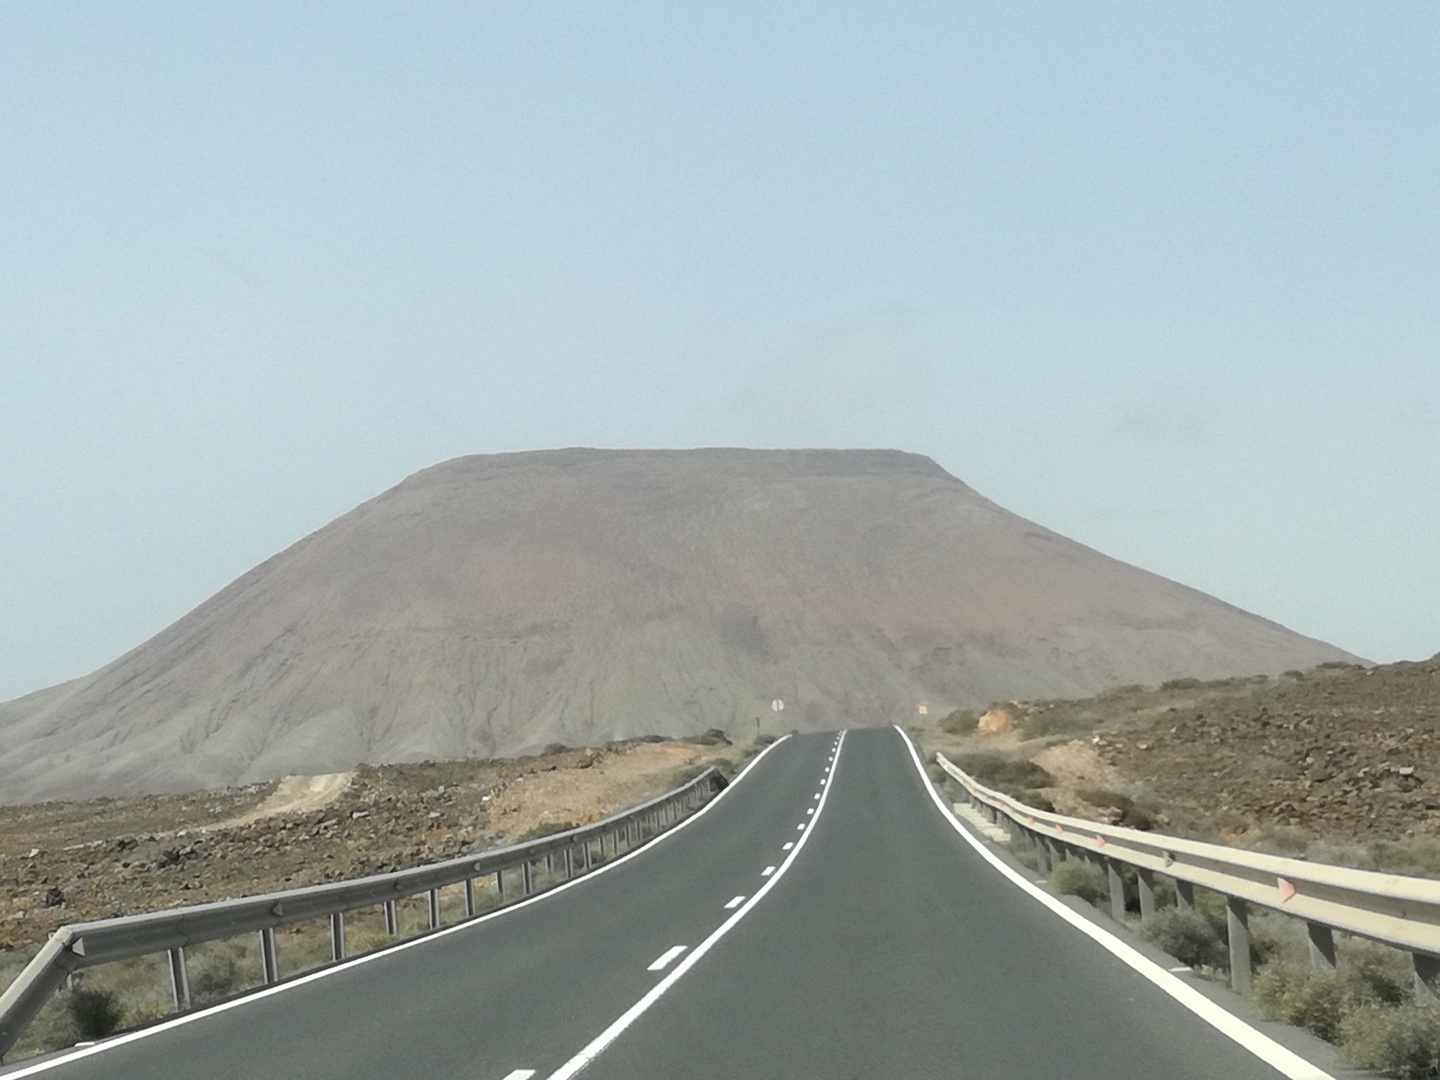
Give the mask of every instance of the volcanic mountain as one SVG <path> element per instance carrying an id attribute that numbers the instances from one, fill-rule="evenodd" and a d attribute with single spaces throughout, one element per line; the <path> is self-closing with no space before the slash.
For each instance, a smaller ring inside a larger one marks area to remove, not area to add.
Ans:
<path id="1" fill-rule="evenodd" d="M 641 735 L 684 735 L 719 727 L 733 734 L 888 723 L 913 717 L 922 702 L 933 711 L 1005 698 L 1080 697 L 1118 684 L 1281 671 L 1354 656 L 1104 555 L 999 508 L 925 457 L 888 450 L 566 450 L 463 457 L 423 470 L 256 567 L 157 636 L 93 674 L 0 705 L 0 802 L 84 795 L 179 791 L 347 769 L 357 763 L 518 755 L 555 743 L 586 746 Z"/>

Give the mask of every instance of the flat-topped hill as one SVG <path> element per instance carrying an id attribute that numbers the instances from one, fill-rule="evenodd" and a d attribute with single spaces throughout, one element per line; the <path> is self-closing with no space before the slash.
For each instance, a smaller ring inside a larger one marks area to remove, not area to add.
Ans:
<path id="1" fill-rule="evenodd" d="M 1076 543 L 994 505 L 925 457 L 887 450 L 569 450 L 462 457 L 425 469 L 262 563 L 154 638 L 94 674 L 0 705 L 0 801 L 17 802 L 49 797 L 186 790 L 348 769 L 355 764 L 515 755 L 552 744 L 587 745 L 647 734 L 680 735 L 720 727 L 739 737 L 765 730 L 883 724 L 910 718 L 921 701 L 941 710 L 1003 698 L 1078 697 L 1116 685 L 1305 668 L 1351 655 Z"/>

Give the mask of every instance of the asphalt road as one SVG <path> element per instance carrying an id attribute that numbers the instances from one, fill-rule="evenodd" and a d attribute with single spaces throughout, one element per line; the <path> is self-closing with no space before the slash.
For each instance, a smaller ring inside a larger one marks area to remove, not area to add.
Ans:
<path id="1" fill-rule="evenodd" d="M 41 1075 L 57 1080 L 226 1078 L 545 1080 L 583 1074 L 584 1080 L 676 1080 L 680 1078 L 973 1078 L 977 1080 L 1274 1080 L 1281 1076 L 1008 882 L 960 838 L 931 800 L 902 735 L 886 729 L 794 737 L 777 745 L 705 812 L 619 865 L 477 923 L 83 1057 L 46 1064 Z"/>

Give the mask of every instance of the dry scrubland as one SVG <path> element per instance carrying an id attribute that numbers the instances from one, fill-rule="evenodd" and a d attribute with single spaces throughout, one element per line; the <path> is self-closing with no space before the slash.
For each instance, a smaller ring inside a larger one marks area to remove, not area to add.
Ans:
<path id="1" fill-rule="evenodd" d="M 359 769 L 312 785 L 284 782 L 182 796 L 39 804 L 0 811 L 0 991 L 15 978 L 51 930 L 64 923 L 301 886 L 413 866 L 527 839 L 594 821 L 671 789 L 712 763 L 727 772 L 750 751 L 709 735 L 696 742 L 650 742 L 583 750 L 556 749 L 543 755 L 507 761 L 430 762 Z M 12 1056 L 18 1058 L 163 1017 L 173 1008 L 163 955 L 107 965 L 85 972 L 40 1015 Z M 187 949 L 192 992 L 197 1004 L 212 1003 L 260 984 L 262 971 L 256 934 Z M 328 923 L 299 923 L 280 931 L 281 974 L 292 974 L 329 961 Z M 346 921 L 349 952 L 358 953 L 390 943 L 379 908 L 355 913 Z M 423 932 L 429 924 L 424 896 L 399 902 L 400 938 Z M 463 893 L 457 885 L 441 892 L 443 922 L 463 916 Z M 477 899 L 482 907 L 497 903 L 491 884 L 479 882 Z M 506 884 L 507 895 L 519 894 L 519 878 Z M 541 888 L 555 876 L 539 874 Z"/>
<path id="2" fill-rule="evenodd" d="M 1127 687 L 1084 700 L 994 703 L 988 710 L 956 712 L 917 732 L 930 753 L 940 749 L 982 781 L 1023 801 L 1077 816 L 1326 862 L 1429 877 L 1440 876 L 1440 663 L 1439 655 L 1428 661 L 1375 667 L 1329 664 L 1273 679 L 1175 680 L 1157 688 Z M 1263 1016 L 1296 1024 L 1338 1045 L 1351 1064 L 1405 1080 L 1440 1078 L 1440 1005 L 1417 997 L 1408 956 L 1381 945 L 1337 934 L 1339 962 L 1334 973 L 1311 968 L 1303 928 L 1296 920 L 1261 911 L 1251 917 L 1256 978 L 1252 1002 Z M 1197 888 L 1197 913 L 1170 910 L 1138 931 L 1184 962 L 1220 980 L 1228 976 L 1223 898 Z M 1108 890 L 1098 868 L 1077 860 L 1054 867 L 1051 885 L 1108 909 Z M 1127 908 L 1138 917 L 1138 889 L 1127 882 Z M 977 733 L 982 714 L 994 732 Z"/>

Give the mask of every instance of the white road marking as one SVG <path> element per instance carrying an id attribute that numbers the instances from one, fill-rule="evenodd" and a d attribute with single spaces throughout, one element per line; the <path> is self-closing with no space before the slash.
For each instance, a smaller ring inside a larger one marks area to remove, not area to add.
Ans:
<path id="1" fill-rule="evenodd" d="M 661 971 L 686 950 L 687 946 L 681 945 L 671 947 L 647 967 L 647 971 Z"/>
<path id="2" fill-rule="evenodd" d="M 1172 973 L 1178 973 L 1193 974 L 1193 969 L 1186 965 L 1170 967 L 1168 970 Z"/>
<path id="3" fill-rule="evenodd" d="M 783 850 L 791 850 L 794 846 L 794 842 L 788 842 L 783 845 Z"/>
<path id="4" fill-rule="evenodd" d="M 813 815 L 814 811 L 813 807 L 809 809 L 807 809 L 807 815 Z"/>
<path id="5" fill-rule="evenodd" d="M 806 827 L 804 823 L 800 823 L 802 824 L 797 825 L 797 830 L 803 831 Z"/>
<path id="6" fill-rule="evenodd" d="M 746 896 L 740 895 L 733 898 L 724 905 L 725 910 L 729 910 L 734 909 L 744 902 Z"/>
<path id="7" fill-rule="evenodd" d="M 251 1003 L 339 973 L 351 971 L 357 966 L 384 959 L 411 948 L 424 946 L 437 940 L 534 904 L 589 881 L 652 849 L 699 819 L 733 791 L 740 780 L 769 753 L 792 736 L 787 734 L 770 744 L 750 761 L 732 781 L 704 806 L 643 846 L 635 848 L 587 873 L 527 898 L 499 908 L 487 914 L 318 970 L 209 1008 L 190 1012 L 147 1028 L 113 1037 L 86 1048 L 59 1055 L 32 1066 L 4 1073 L 5 1080 L 18 1080 L 50 1070 L 64 1064 L 101 1053 Z"/>
<path id="8" fill-rule="evenodd" d="M 648 992 L 578 1053 L 548 1077 L 548 1080 L 570 1080 L 596 1058 L 627 1028 L 645 1012 L 750 911 L 755 907 L 783 876 L 799 855 L 808 839 L 808 832 L 781 865 L 776 873 L 741 907 L 694 949 Z M 822 813 L 826 800 L 821 800 Z"/>
<path id="9" fill-rule="evenodd" d="M 503 1080 L 528 1080 L 535 1075 L 536 1070 L 532 1069 L 516 1069 L 504 1077 Z"/>
<path id="10" fill-rule="evenodd" d="M 820 793 L 817 792 L 813 797 L 814 799 L 818 800 L 820 797 Z"/>
<path id="11" fill-rule="evenodd" d="M 762 872 L 762 877 L 769 877 L 776 870 L 775 866 L 771 865 L 766 867 Z"/>
<path id="12" fill-rule="evenodd" d="M 1189 984 L 1150 960 L 1101 926 L 1090 921 L 1030 882 L 1003 862 L 961 824 L 948 809 L 931 782 L 912 741 L 897 724 L 895 729 L 903 739 L 922 778 L 924 787 L 949 824 L 987 861 L 1015 884 L 1221 1033 L 1291 1080 L 1336 1080 L 1333 1076 L 1284 1047 L 1202 994 Z"/>

